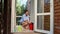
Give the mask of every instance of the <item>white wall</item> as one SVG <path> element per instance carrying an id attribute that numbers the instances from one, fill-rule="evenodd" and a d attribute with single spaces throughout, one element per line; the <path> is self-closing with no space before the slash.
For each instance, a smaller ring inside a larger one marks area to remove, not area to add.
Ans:
<path id="1" fill-rule="evenodd" d="M 31 8 L 30 19 L 34 24 L 35 20 L 35 16 L 34 18 L 35 14 L 34 11 L 35 13 L 34 8 L 34 0 L 31 0 Z"/>

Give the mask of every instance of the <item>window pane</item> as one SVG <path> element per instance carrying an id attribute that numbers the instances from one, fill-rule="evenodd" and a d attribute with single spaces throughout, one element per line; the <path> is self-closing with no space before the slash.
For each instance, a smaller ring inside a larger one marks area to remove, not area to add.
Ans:
<path id="1" fill-rule="evenodd" d="M 37 0 L 37 13 L 43 13 L 50 12 L 50 0 Z"/>
<path id="2" fill-rule="evenodd" d="M 42 13 L 42 7 L 43 9 L 42 5 L 41 0 L 37 0 L 37 13 Z"/>
<path id="3" fill-rule="evenodd" d="M 18 16 L 20 16 L 25 12 L 23 11 L 27 9 L 27 0 L 26 1 L 24 0 L 16 0 L 16 15 Z"/>
<path id="4" fill-rule="evenodd" d="M 50 0 L 44 0 L 44 12 L 50 12 Z"/>
<path id="5" fill-rule="evenodd" d="M 21 17 L 16 17 L 16 25 L 20 25 L 20 21 Z"/>
<path id="6" fill-rule="evenodd" d="M 49 32 L 50 28 L 50 16 L 48 15 L 42 15 L 44 16 L 41 15 L 39 16 L 37 16 L 37 29 L 44 30 L 48 30 Z"/>

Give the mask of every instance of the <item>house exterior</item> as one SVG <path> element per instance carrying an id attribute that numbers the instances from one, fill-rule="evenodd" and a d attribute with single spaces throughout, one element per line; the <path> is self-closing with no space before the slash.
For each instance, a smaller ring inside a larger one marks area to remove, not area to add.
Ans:
<path id="1" fill-rule="evenodd" d="M 11 9 L 11 0 L 4 0 L 4 4 L 5 6 L 4 6 L 4 11 L 2 11 L 0 12 L 1 13 L 0 15 L 2 19 L 2 21 L 4 21 L 3 24 L 2 23 L 0 18 L 0 34 L 1 34 L 1 25 L 3 25 L 3 32 L 2 32 L 3 34 L 11 34 L 11 10 L 10 9 Z M 60 0 L 54 0 L 54 34 L 60 34 Z M 3 4 L 0 2 L 0 5 Z M 47 29 L 47 27 L 45 26 L 46 28 L 45 29 Z M 47 9 L 47 11 L 50 11 Z M 49 7 L 47 7 L 48 9 Z M 2 14 L 3 16 L 1 16 Z M 45 18 L 46 20 L 47 18 Z M 8 8 L 8 7 L 10 7 Z M 46 25 L 46 23 L 45 24 Z M 1 6 L 0 6 L 1 7 Z M 45 7 L 46 7 L 46 6 Z M 46 8 L 45 8 L 46 9 Z M 46 22 L 46 21 L 45 22 Z M 49 23 L 48 24 L 49 24 Z M 49 27 L 48 28 L 49 28 Z"/>
<path id="2" fill-rule="evenodd" d="M 54 0 L 54 34 L 60 34 L 60 0 Z"/>

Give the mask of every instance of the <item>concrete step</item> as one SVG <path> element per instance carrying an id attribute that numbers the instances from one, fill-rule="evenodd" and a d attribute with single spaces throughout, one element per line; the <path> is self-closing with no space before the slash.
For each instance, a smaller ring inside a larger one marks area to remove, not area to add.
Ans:
<path id="1" fill-rule="evenodd" d="M 12 34 L 39 34 L 41 33 L 31 32 L 15 32 Z"/>

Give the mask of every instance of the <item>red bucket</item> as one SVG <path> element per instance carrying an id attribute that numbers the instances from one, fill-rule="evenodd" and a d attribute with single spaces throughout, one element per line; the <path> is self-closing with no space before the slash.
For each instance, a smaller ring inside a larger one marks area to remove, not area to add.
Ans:
<path id="1" fill-rule="evenodd" d="M 29 29 L 32 30 L 33 30 L 33 23 L 30 23 L 29 25 Z"/>

